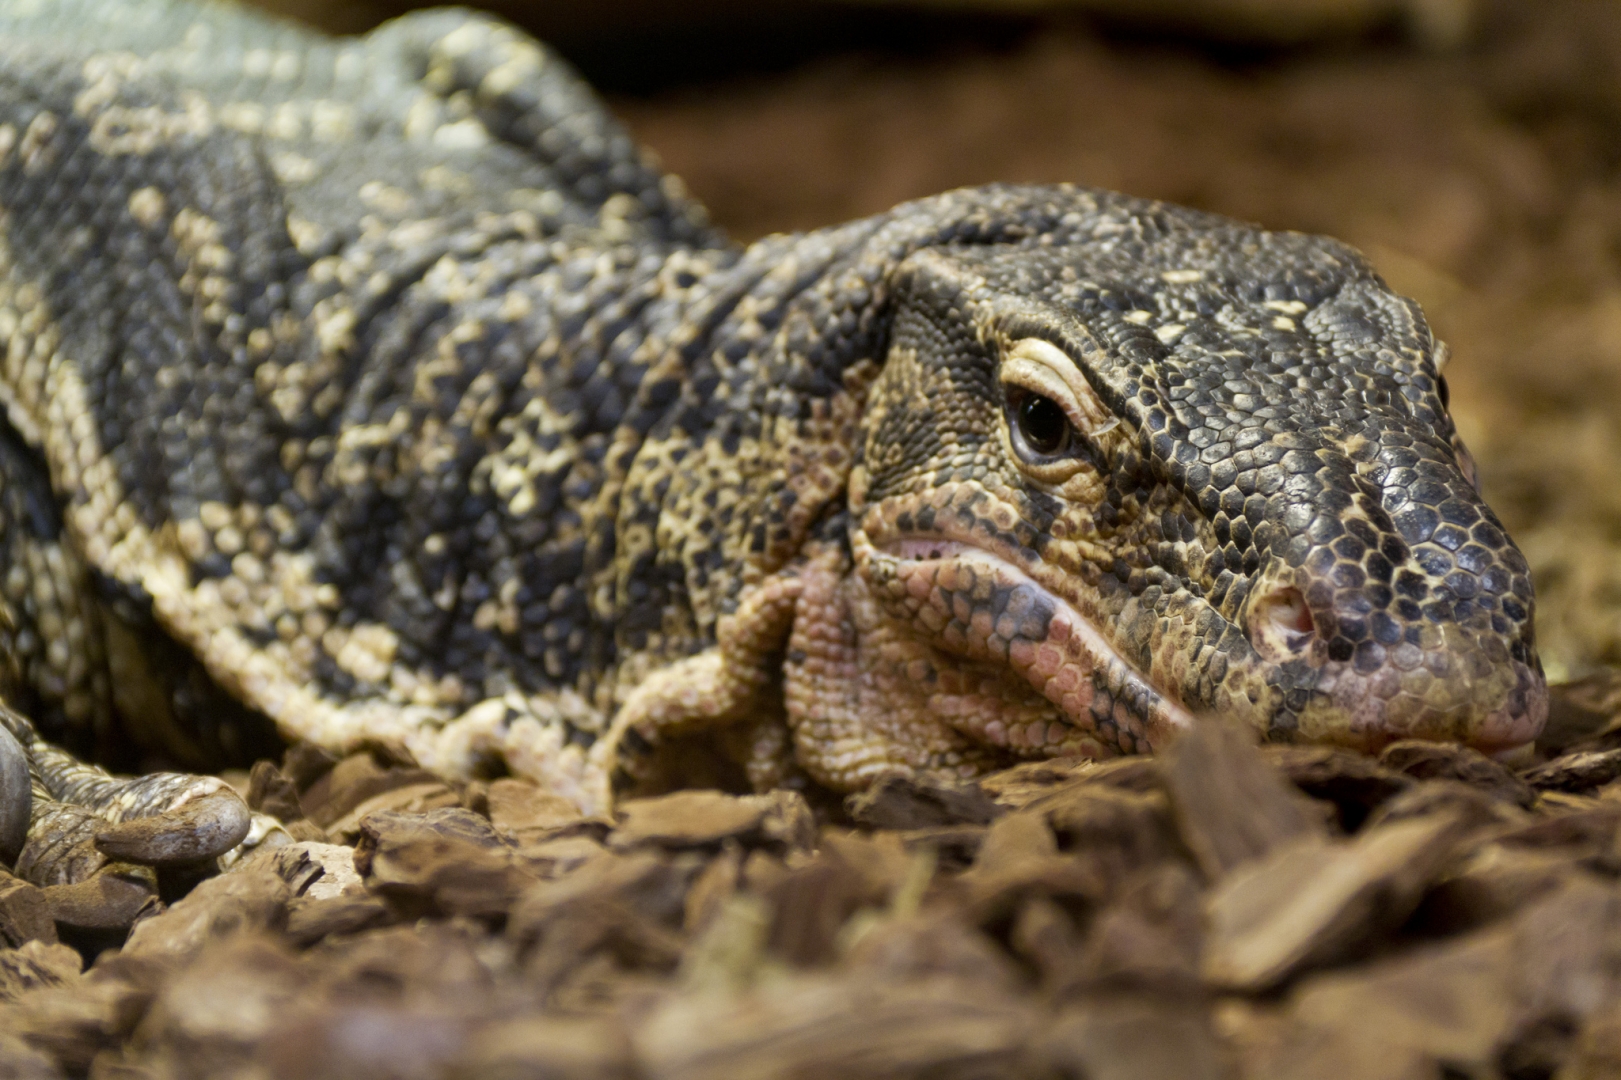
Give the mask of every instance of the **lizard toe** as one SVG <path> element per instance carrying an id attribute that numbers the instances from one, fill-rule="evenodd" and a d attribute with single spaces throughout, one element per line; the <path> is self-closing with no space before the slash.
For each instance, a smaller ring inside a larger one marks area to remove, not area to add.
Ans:
<path id="1" fill-rule="evenodd" d="M 252 823 L 252 815 L 243 800 L 231 789 L 223 787 L 208 793 L 183 799 L 178 805 L 160 813 L 104 825 L 95 832 L 95 846 L 102 853 L 114 859 L 157 867 L 191 864 L 224 855 L 247 839 Z"/>
<path id="2" fill-rule="evenodd" d="M 52 918 L 58 925 L 84 930 L 118 930 L 131 926 L 142 913 L 159 902 L 159 891 L 155 876 L 149 868 L 125 863 L 109 863 L 82 880 L 43 888 L 44 897 Z"/>

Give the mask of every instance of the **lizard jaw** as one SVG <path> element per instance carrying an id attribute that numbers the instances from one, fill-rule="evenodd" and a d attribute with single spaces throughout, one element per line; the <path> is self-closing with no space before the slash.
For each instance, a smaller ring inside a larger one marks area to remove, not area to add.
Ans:
<path id="1" fill-rule="evenodd" d="M 974 542 L 938 536 L 901 536 L 873 545 L 860 533 L 853 546 L 858 568 L 890 601 L 885 605 L 944 651 L 972 659 L 1004 662 L 1061 712 L 1070 727 L 1087 733 L 1104 755 L 1160 750 L 1171 735 L 1193 724 L 1193 712 L 1117 652 L 1094 623 L 1073 604 L 997 553 Z M 1317 670 L 1312 703 L 1301 713 L 1298 737 L 1373 751 L 1401 737 L 1463 742 L 1492 756 L 1512 758 L 1534 739 L 1546 715 L 1547 695 L 1539 674 L 1518 662 L 1475 675 L 1470 684 L 1508 679 L 1514 684 L 1497 705 L 1467 711 L 1468 721 L 1423 710 L 1413 716 L 1394 709 L 1374 684 L 1394 671 L 1364 675 L 1345 663 L 1323 662 Z M 1073 754 L 1074 730 L 1064 738 L 1053 731 L 1046 742 Z M 1245 713 L 1243 695 L 1229 694 L 1229 708 Z M 1475 659 L 1456 641 L 1450 651 L 1462 660 Z M 1260 718 L 1245 715 L 1254 726 L 1265 726 Z"/>
<path id="2" fill-rule="evenodd" d="M 1045 741 L 1050 746 L 1071 746 L 1077 728 L 1104 755 L 1148 752 L 1162 748 L 1173 734 L 1193 724 L 1193 715 L 1179 702 L 1165 694 L 1111 646 L 1102 632 L 1076 607 L 997 554 L 975 544 L 940 537 L 902 536 L 875 547 L 861 534 L 853 545 L 858 572 L 876 585 L 892 615 L 900 615 L 944 651 L 972 659 L 1004 662 L 1062 714 L 1070 731 L 1049 731 Z M 1027 743 L 1014 749 L 1037 749 Z"/>

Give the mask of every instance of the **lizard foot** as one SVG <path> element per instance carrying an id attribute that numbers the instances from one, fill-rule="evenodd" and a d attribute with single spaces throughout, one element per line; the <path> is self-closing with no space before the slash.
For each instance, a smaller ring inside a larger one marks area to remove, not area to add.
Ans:
<path id="1" fill-rule="evenodd" d="M 248 837 L 253 821 L 245 802 L 218 778 L 174 773 L 154 773 L 128 779 L 117 778 L 43 741 L 28 720 L 0 705 L 0 854 L 21 878 L 46 888 L 54 917 L 62 924 L 103 931 L 126 926 L 158 898 L 160 871 L 191 871 L 232 851 Z"/>

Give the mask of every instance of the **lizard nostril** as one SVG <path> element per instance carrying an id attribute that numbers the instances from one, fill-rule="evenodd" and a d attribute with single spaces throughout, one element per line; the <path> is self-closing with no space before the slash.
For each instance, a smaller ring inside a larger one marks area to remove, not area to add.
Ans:
<path id="1" fill-rule="evenodd" d="M 1285 588 L 1275 593 L 1266 600 L 1265 616 L 1278 628 L 1286 632 L 1302 635 L 1315 632 L 1315 624 L 1301 592 L 1294 588 Z"/>
<path id="2" fill-rule="evenodd" d="M 1270 590 L 1256 599 L 1251 610 L 1250 620 L 1251 640 L 1263 656 L 1279 661 L 1300 655 L 1315 633 L 1315 623 L 1301 590 L 1290 586 Z"/>

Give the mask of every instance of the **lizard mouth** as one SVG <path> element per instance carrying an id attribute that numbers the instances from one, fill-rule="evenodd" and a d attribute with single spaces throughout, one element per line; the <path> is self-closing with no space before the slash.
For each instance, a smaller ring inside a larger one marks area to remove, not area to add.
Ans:
<path id="1" fill-rule="evenodd" d="M 853 548 L 859 570 L 875 585 L 881 604 L 925 633 L 943 651 L 972 659 L 1002 662 L 1023 677 L 1038 694 L 1052 704 L 1091 752 L 1105 755 L 1148 752 L 1162 747 L 1172 734 L 1193 724 L 1192 714 L 1180 703 L 1165 694 L 1111 646 L 1104 634 L 1082 611 L 1007 559 L 977 544 L 939 536 L 901 536 L 874 546 L 859 534 Z M 1048 744 L 1072 745 L 1077 740 L 1052 732 L 1044 738 Z"/>

